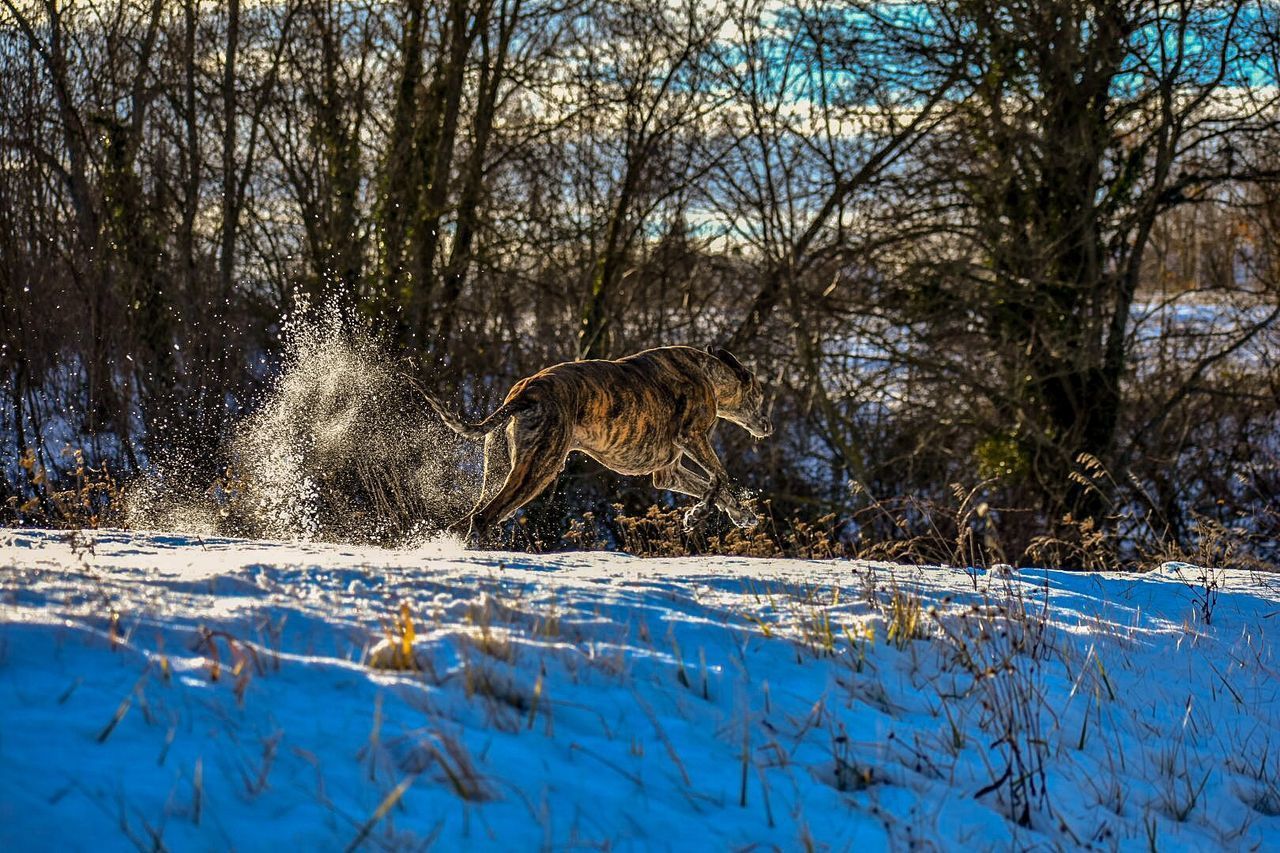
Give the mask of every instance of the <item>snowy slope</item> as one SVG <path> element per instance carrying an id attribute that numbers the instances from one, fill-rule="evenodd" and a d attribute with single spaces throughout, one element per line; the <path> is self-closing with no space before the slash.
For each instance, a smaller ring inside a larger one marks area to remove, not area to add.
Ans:
<path id="1" fill-rule="evenodd" d="M 1280 709 L 1276 649 L 1280 579 L 1170 565 L 1148 576 L 1093 575 L 1058 571 L 982 572 L 855 563 L 721 559 L 650 560 L 590 552 L 544 556 L 465 552 L 448 542 L 399 551 L 103 531 L 79 534 L 11 529 L 0 540 L 0 849 L 71 848 L 261 849 L 287 842 L 308 849 L 593 847 L 691 849 L 814 845 L 830 849 L 929 848 L 1280 848 Z M 409 657 L 404 656 L 402 604 L 415 629 Z M 375 670 L 365 662 L 397 659 L 417 669 Z"/>

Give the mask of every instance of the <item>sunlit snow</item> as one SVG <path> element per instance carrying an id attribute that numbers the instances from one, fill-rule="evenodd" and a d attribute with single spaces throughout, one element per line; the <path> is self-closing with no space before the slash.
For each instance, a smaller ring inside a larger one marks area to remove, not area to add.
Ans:
<path id="1" fill-rule="evenodd" d="M 736 558 L 642 559 L 607 553 L 525 555 L 463 551 L 448 541 L 399 550 L 106 531 L 9 530 L 0 534 L 0 848 L 259 849 L 286 842 L 300 849 L 614 848 L 715 849 L 763 846 L 847 849 L 1067 847 L 1187 849 L 1270 847 L 1280 843 L 1280 710 L 1274 642 L 1280 579 L 1173 564 L 1145 576 L 963 569 Z M 404 613 L 413 624 L 409 670 L 371 669 L 371 649 L 405 651 Z"/>

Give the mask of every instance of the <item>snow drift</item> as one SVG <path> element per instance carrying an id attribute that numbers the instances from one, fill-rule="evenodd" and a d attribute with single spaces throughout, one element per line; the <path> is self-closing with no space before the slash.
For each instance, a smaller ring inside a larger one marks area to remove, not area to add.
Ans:
<path id="1" fill-rule="evenodd" d="M 1280 731 L 1273 624 L 1280 605 L 1277 579 L 1173 564 L 1143 576 L 1000 570 L 986 572 L 862 563 L 710 559 L 646 560 L 602 552 L 540 556 L 463 552 L 447 542 L 401 551 L 156 534 L 14 530 L 0 539 L 0 846 L 265 848 L 278 843 L 324 847 L 419 848 L 434 841 L 448 848 L 822 846 L 868 849 L 926 844 L 945 848 L 1070 847 L 1190 849 L 1269 846 L 1280 840 L 1280 794 L 1275 767 Z"/>

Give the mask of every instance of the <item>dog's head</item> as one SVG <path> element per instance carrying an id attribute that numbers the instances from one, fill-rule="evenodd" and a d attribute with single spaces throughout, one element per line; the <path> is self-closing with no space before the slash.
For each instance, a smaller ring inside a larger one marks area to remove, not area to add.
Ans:
<path id="1" fill-rule="evenodd" d="M 765 438 L 772 434 L 773 428 L 768 412 L 762 386 L 757 377 L 724 348 L 708 347 L 707 351 L 728 370 L 714 372 L 713 381 L 716 385 L 718 412 L 719 416 L 744 428 L 755 438 Z"/>

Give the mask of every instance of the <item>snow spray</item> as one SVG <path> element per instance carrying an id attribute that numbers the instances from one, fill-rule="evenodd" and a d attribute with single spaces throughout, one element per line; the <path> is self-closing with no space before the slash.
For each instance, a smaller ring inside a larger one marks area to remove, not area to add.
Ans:
<path id="1" fill-rule="evenodd" d="M 176 487 L 181 480 L 172 461 L 138 483 L 129 494 L 125 508 L 128 525 L 192 532 L 294 539 L 404 544 L 424 540 L 469 510 L 480 485 L 479 448 L 458 438 L 431 413 L 421 396 L 401 373 L 399 364 L 367 326 L 346 319 L 333 307 L 309 311 L 303 306 L 284 324 L 284 351 L 279 371 L 254 412 L 231 426 L 225 446 L 226 475 L 203 491 Z"/>

